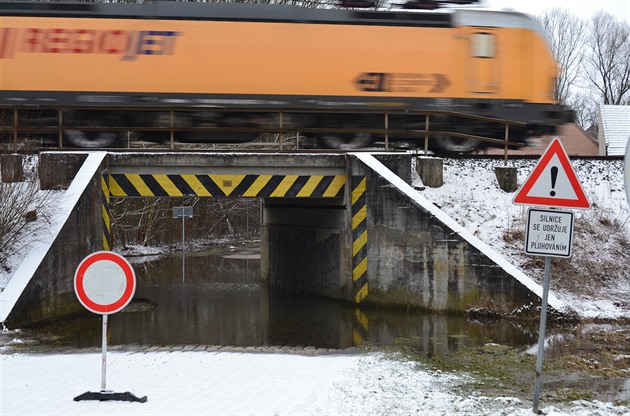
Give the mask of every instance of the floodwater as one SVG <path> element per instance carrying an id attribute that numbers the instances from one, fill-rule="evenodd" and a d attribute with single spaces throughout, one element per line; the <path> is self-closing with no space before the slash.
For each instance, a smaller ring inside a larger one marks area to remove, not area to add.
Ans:
<path id="1" fill-rule="evenodd" d="M 137 284 L 134 301 L 121 312 L 109 316 L 108 346 L 134 344 L 149 346 L 184 345 L 217 345 L 241 347 L 260 346 L 310 346 L 319 348 L 342 349 L 365 344 L 384 346 L 389 345 L 398 337 L 419 337 L 424 351 L 440 354 L 460 345 L 477 345 L 494 342 L 515 346 L 529 346 L 537 343 L 537 328 L 506 321 L 474 322 L 460 316 L 432 315 L 377 309 L 358 310 L 352 304 L 271 288 L 260 280 L 260 256 L 258 247 L 189 253 L 183 263 L 181 253 L 147 261 L 128 257 L 136 272 Z M 99 346 L 101 341 L 101 315 L 86 313 L 83 317 L 54 324 L 54 332 L 60 336 L 57 343 L 82 347 Z"/>

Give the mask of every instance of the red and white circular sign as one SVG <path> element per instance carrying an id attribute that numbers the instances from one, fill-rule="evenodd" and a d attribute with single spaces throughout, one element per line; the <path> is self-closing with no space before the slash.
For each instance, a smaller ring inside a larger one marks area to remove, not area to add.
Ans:
<path id="1" fill-rule="evenodd" d="M 132 300 L 136 286 L 136 279 L 134 270 L 125 258 L 115 253 L 108 251 L 101 251 L 90 254 L 82 260 L 75 273 L 74 280 L 74 287 L 76 295 L 83 306 L 92 312 L 103 315 L 116 313 L 124 308 Z"/>

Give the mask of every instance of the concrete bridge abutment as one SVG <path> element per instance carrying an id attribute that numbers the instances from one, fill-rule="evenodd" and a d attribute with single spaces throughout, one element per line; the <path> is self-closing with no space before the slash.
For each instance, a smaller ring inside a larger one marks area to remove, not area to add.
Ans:
<path id="1" fill-rule="evenodd" d="M 532 282 L 486 245 L 460 226 L 412 188 L 409 181 L 377 160 L 377 156 L 359 153 L 351 163 L 354 174 L 365 175 L 366 180 L 368 251 L 368 293 L 362 303 L 379 306 L 422 309 L 428 311 L 461 313 L 471 309 L 483 309 L 502 315 L 514 315 L 516 310 L 530 310 L 540 305 L 540 297 L 531 290 Z M 406 159 L 402 165 L 410 166 Z"/>
<path id="2" fill-rule="evenodd" d="M 501 315 L 513 315 L 515 311 L 536 309 L 540 304 L 541 288 L 411 188 L 411 155 L 402 153 L 304 154 L 279 155 L 267 154 L 109 154 L 96 164 L 89 175 L 83 174 L 81 191 L 74 189 L 76 177 L 67 188 L 69 192 L 80 192 L 77 202 L 43 260 L 26 285 L 11 313 L 12 322 L 34 322 L 66 316 L 83 310 L 74 294 L 73 279 L 75 268 L 88 253 L 110 248 L 108 209 L 109 198 L 150 197 L 202 197 L 225 196 L 263 198 L 261 265 L 261 279 L 281 288 L 318 295 L 358 305 L 462 313 L 471 309 L 485 309 Z M 52 188 L 65 189 L 69 170 L 86 168 L 87 160 L 81 167 L 76 156 L 71 156 L 63 165 L 58 182 L 49 184 Z M 61 155 L 43 157 L 52 161 Z"/>
<path id="3" fill-rule="evenodd" d="M 274 201 L 265 200 L 263 232 L 264 275 L 273 284 L 293 290 L 306 292 L 363 305 L 458 313 L 480 309 L 503 315 L 512 315 L 518 310 L 531 310 L 540 304 L 539 296 L 513 274 L 491 249 L 464 230 L 411 188 L 411 155 L 402 154 L 360 155 L 347 155 L 346 186 L 348 190 L 343 200 L 337 200 L 336 205 L 302 204 L 291 200 L 279 205 Z"/>
<path id="4" fill-rule="evenodd" d="M 74 315 L 85 312 L 85 308 L 78 302 L 74 290 L 74 274 L 78 265 L 87 254 L 103 249 L 102 183 L 103 174 L 107 171 L 107 158 L 103 154 L 76 153 L 72 154 L 44 153 L 40 155 L 40 187 L 45 190 L 66 190 L 62 197 L 54 200 L 55 206 L 49 234 L 45 234 L 36 243 L 36 247 L 28 254 L 3 292 L 0 319 L 12 326 L 18 326 L 48 321 Z M 81 175 L 81 180 L 77 180 L 77 175 Z"/>

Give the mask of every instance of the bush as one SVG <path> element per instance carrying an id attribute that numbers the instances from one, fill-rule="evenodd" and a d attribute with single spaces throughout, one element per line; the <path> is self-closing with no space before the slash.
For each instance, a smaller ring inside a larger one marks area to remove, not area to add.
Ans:
<path id="1" fill-rule="evenodd" d="M 180 244 L 182 240 L 182 218 L 172 218 L 172 210 L 174 206 L 193 206 L 193 217 L 184 220 L 186 241 L 232 238 L 260 238 L 260 199 L 215 197 L 211 198 L 189 198 L 183 199 L 161 198 L 135 198 L 112 200 L 110 206 L 112 225 L 112 242 L 115 247 L 125 248 L 130 245 L 158 246 L 163 245 Z"/>
<path id="2" fill-rule="evenodd" d="M 42 232 L 49 228 L 53 203 L 54 193 L 50 191 L 40 191 L 38 183 L 32 180 L 18 183 L 0 183 L 0 266 L 4 271 L 9 272 L 8 259 L 42 238 Z"/>

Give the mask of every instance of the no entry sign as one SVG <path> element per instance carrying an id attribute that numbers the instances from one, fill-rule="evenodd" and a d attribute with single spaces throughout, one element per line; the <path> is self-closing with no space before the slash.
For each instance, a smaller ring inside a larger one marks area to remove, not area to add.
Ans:
<path id="1" fill-rule="evenodd" d="M 87 392 L 74 398 L 75 401 L 88 400 L 97 400 L 101 401 L 114 400 L 146 402 L 147 397 L 137 397 L 128 392 L 122 393 L 115 393 L 106 389 L 106 364 L 108 315 L 122 310 L 131 300 L 135 292 L 136 282 L 135 272 L 126 259 L 115 253 L 107 251 L 100 251 L 88 255 L 79 265 L 75 273 L 74 282 L 75 293 L 83 306 L 92 312 L 102 315 L 102 356 L 101 363 L 102 367 L 101 386 L 100 392 Z"/>
<path id="2" fill-rule="evenodd" d="M 94 313 L 105 315 L 115 313 L 123 309 L 131 300 L 135 292 L 136 278 L 134 270 L 125 258 L 115 253 L 107 251 L 100 251 L 88 255 L 79 265 L 75 273 L 74 282 L 75 293 L 84 307 Z"/>

